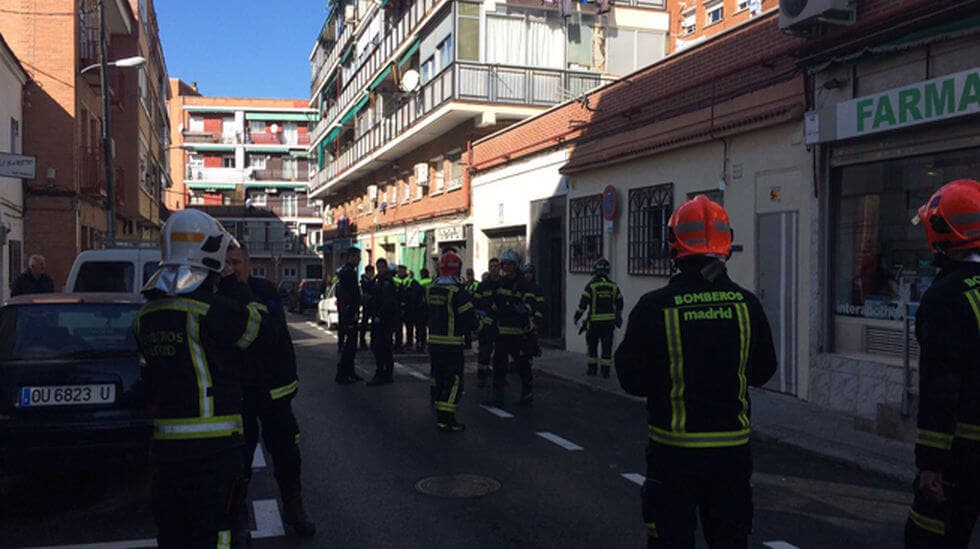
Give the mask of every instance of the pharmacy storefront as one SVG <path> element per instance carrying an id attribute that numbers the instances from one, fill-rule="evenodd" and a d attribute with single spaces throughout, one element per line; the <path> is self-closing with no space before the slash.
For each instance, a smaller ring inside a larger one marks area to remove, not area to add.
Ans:
<path id="1" fill-rule="evenodd" d="M 928 51 L 904 50 L 824 69 L 815 75 L 818 92 L 839 99 L 807 113 L 807 144 L 819 145 L 828 168 L 820 187 L 825 193 L 822 219 L 828 220 L 823 235 L 824 282 L 818 299 L 823 300 L 822 347 L 811 359 L 811 400 L 876 421 L 879 429 L 889 416 L 900 417 L 903 407 L 907 413 L 916 388 L 918 350 L 914 335 L 914 316 L 923 293 L 933 281 L 935 271 L 923 228 L 911 223 L 919 207 L 944 183 L 961 178 L 980 178 L 980 68 L 975 66 L 980 46 L 973 37 L 934 44 Z M 930 75 L 921 81 L 907 81 L 909 75 Z M 856 82 L 838 87 L 849 76 Z"/>

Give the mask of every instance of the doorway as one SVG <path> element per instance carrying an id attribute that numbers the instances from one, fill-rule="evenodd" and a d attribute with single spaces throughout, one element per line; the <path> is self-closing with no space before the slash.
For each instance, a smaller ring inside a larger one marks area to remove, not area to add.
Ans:
<path id="1" fill-rule="evenodd" d="M 795 395 L 797 391 L 797 333 L 799 236 L 799 211 L 777 212 L 757 215 L 757 253 L 756 258 L 758 295 L 771 328 L 779 366 L 776 373 L 764 388 Z"/>

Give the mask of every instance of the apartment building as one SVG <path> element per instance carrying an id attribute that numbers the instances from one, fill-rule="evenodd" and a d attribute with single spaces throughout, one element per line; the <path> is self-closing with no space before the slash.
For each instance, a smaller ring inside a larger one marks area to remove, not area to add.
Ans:
<path id="1" fill-rule="evenodd" d="M 472 3 L 460 0 L 360 0 L 335 3 L 311 52 L 311 104 L 321 116 L 313 132 L 310 149 L 317 171 L 310 183 L 310 195 L 325 202 L 324 225 L 328 268 L 334 268 L 344 248 L 357 243 L 366 251 L 365 260 L 381 257 L 409 266 L 416 274 L 449 246 L 471 257 L 475 241 L 470 217 L 471 195 L 466 167 L 471 142 L 561 103 L 581 98 L 586 91 L 663 58 L 667 47 L 668 16 L 664 0 L 633 0 L 616 3 L 531 2 L 520 1 Z"/>
<path id="2" fill-rule="evenodd" d="M 32 79 L 24 91 L 23 153 L 38 157 L 37 178 L 24 186 L 24 254 L 45 254 L 49 272 L 60 288 L 76 255 L 84 249 L 101 246 L 105 236 L 107 201 L 105 167 L 101 144 L 103 118 L 99 41 L 101 33 L 97 0 L 50 0 L 41 6 L 22 4 L 0 16 L 0 31 Z M 159 74 L 167 75 L 156 29 L 152 0 L 108 0 L 104 2 L 108 62 L 141 54 L 147 60 L 143 67 L 110 65 L 108 69 L 112 143 L 116 152 L 113 167 L 116 192 L 115 224 L 125 236 L 152 237 L 160 219 L 153 216 L 153 198 L 158 189 L 142 189 L 139 154 L 127 146 L 142 139 L 136 128 L 143 128 L 147 149 L 153 148 L 153 137 L 167 121 L 152 104 L 142 105 L 128 92 L 145 88 L 147 97 L 161 97 Z M 158 150 L 154 161 L 149 149 L 144 167 L 150 171 L 153 162 L 162 165 Z"/>
<path id="3" fill-rule="evenodd" d="M 21 179 L 0 176 L 0 239 L 0 299 L 6 299 L 10 294 L 10 284 L 20 273 L 24 264 L 23 259 L 23 194 Z M 29 80 L 28 74 L 0 34 L 0 153 L 21 154 L 23 149 L 22 145 L 23 125 L 23 92 Z"/>
<path id="4" fill-rule="evenodd" d="M 199 208 L 218 218 L 236 237 L 249 246 L 253 259 L 253 274 L 277 281 L 286 279 L 319 278 L 324 273 L 318 249 L 322 243 L 322 205 L 308 198 L 307 188 L 311 172 L 309 159 L 310 127 L 316 120 L 316 110 L 309 108 L 306 100 L 259 98 L 206 97 L 192 84 L 173 78 L 169 84 L 171 97 L 169 105 L 172 146 L 170 152 L 172 186 L 166 194 L 167 209 Z"/>
<path id="5" fill-rule="evenodd" d="M 743 23 L 768 11 L 779 7 L 779 0 L 672 0 L 669 7 L 671 26 L 669 52 L 673 53 L 692 46 L 735 26 Z"/>

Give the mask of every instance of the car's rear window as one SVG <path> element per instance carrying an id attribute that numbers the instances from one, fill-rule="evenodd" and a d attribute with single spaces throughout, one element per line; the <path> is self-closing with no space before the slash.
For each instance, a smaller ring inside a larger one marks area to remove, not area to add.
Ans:
<path id="1" fill-rule="evenodd" d="M 136 353 L 137 347 L 132 331 L 132 324 L 139 310 L 139 304 L 107 304 L 83 303 L 79 304 L 54 304 L 9 306 L 0 311 L 0 360 L 22 360 L 72 357 L 90 358 Z"/>
<path id="2" fill-rule="evenodd" d="M 150 262 L 145 262 L 143 270 L 143 284 L 145 285 L 151 276 L 158 270 L 159 266 L 159 262 L 155 261 Z M 139 288 L 136 289 L 139 290 Z"/>
<path id="3" fill-rule="evenodd" d="M 80 267 L 73 292 L 131 292 L 133 287 L 134 271 L 132 262 L 118 261 L 113 262 L 107 261 L 92 261 L 83 263 Z"/>

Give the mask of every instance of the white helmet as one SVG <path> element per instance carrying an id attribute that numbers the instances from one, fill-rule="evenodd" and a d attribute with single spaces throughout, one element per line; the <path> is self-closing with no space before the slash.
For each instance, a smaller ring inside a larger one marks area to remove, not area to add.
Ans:
<path id="1" fill-rule="evenodd" d="M 508 262 L 514 263 L 516 267 L 520 262 L 520 258 L 516 251 L 512 249 L 506 249 L 501 255 L 499 260 L 501 264 Z"/>
<path id="2" fill-rule="evenodd" d="M 142 291 L 160 291 L 171 296 L 193 292 L 207 279 L 210 272 L 219 272 L 224 269 L 227 250 L 234 239 L 217 220 L 205 213 L 194 209 L 186 209 L 174 213 L 163 227 L 161 238 L 161 268 L 153 274 L 144 286 Z"/>

